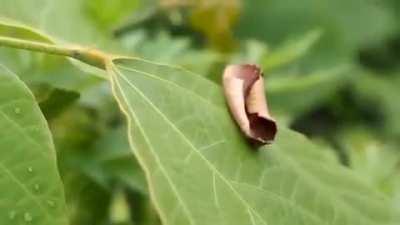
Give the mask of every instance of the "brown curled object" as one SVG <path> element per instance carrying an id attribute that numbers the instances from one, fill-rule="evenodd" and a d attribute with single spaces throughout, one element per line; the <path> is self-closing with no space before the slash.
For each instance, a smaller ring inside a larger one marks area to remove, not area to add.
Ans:
<path id="1" fill-rule="evenodd" d="M 245 65 L 228 65 L 225 69 L 223 76 L 223 86 L 225 95 L 231 114 L 246 137 L 250 139 L 251 142 L 257 145 L 262 145 L 271 143 L 274 139 L 277 131 L 277 127 L 276 122 L 270 114 L 268 110 L 264 87 L 264 80 L 260 68 L 255 65 L 243 64 Z"/>

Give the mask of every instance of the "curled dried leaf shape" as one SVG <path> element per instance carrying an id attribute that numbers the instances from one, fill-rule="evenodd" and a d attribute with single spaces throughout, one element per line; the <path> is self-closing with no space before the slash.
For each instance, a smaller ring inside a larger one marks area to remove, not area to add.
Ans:
<path id="1" fill-rule="evenodd" d="M 274 140 L 277 130 L 276 122 L 270 114 L 268 108 L 264 90 L 264 80 L 259 66 L 246 64 L 244 65 L 228 65 L 225 69 L 223 76 L 223 84 L 225 96 L 231 113 L 244 135 L 253 143 L 258 145 L 269 144 Z"/>

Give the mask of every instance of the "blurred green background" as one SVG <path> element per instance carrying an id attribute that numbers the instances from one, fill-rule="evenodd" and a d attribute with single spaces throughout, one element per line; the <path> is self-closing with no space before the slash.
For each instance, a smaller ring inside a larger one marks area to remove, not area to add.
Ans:
<path id="1" fill-rule="evenodd" d="M 62 21 L 60 16 L 47 23 L 58 33 L 65 33 L 64 40 L 87 43 L 86 37 L 95 36 L 98 41 L 89 45 L 144 58 L 162 63 L 177 64 L 219 83 L 224 66 L 229 63 L 257 63 L 264 69 L 269 106 L 280 123 L 306 135 L 324 149 L 329 149 L 341 162 L 393 200 L 393 205 L 400 209 L 400 10 L 400 1 L 396 0 L 163 0 L 71 0 L 73 6 L 64 11 L 68 14 L 75 13 L 66 21 Z M 20 75 L 34 91 L 52 130 L 58 152 L 59 164 L 66 190 L 71 223 L 75 225 L 96 224 L 128 225 L 161 224 L 150 202 L 143 174 L 130 152 L 125 132 L 124 121 L 105 81 L 89 74 L 101 76 L 101 72 L 87 68 L 82 72 L 56 57 L 9 50 L 5 58 L 0 55 L 1 60 Z M 93 28 L 72 32 L 65 23 L 73 24 L 77 31 L 80 22 Z"/>

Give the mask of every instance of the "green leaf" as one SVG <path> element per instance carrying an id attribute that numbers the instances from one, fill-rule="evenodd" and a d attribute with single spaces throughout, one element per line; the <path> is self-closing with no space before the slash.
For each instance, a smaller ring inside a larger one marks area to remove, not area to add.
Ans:
<path id="1" fill-rule="evenodd" d="M 63 1 L 47 0 L 27 1 L 19 0 L 15 1 L 9 0 L 0 0 L 1 7 L 0 12 L 1 17 L 3 17 L 23 23 L 30 27 L 44 31 L 51 36 L 55 36 L 64 40 L 88 43 L 99 39 L 99 34 L 93 26 L 91 26 L 90 22 L 81 11 L 84 7 L 85 1 L 79 0 Z M 78 30 L 80 32 L 74 32 Z"/>
<path id="2" fill-rule="evenodd" d="M 230 224 L 228 225 L 267 224 L 301 224 L 372 225 L 392 223 L 392 211 L 387 200 L 353 173 L 319 152 L 319 148 L 300 135 L 281 126 L 275 143 L 257 150 L 246 143 L 229 116 L 219 87 L 202 77 L 177 68 L 152 63 L 136 59 L 129 60 L 116 60 L 114 64 L 108 66 L 114 94 L 127 118 L 130 143 L 141 165 L 145 171 L 152 199 L 165 225 Z"/>
<path id="3" fill-rule="evenodd" d="M 116 129 L 109 129 L 107 133 L 104 134 L 102 138 L 98 139 L 94 145 L 90 157 L 98 167 L 97 169 L 109 180 L 115 180 L 123 184 L 132 190 L 147 195 L 147 189 L 144 175 L 132 153 L 129 145 L 125 127 L 120 127 Z"/>
<path id="4" fill-rule="evenodd" d="M 265 55 L 269 53 L 269 51 L 268 47 L 265 43 L 255 40 L 249 39 L 251 40 L 243 41 L 242 46 L 241 51 L 240 51 L 232 56 L 231 63 L 238 64 L 239 64 L 244 62 L 254 64 L 260 64 L 261 60 L 265 57 Z"/>
<path id="5" fill-rule="evenodd" d="M 89 46 L 97 45 L 108 49 L 113 48 L 120 48 L 112 40 L 107 32 L 98 30 L 90 19 L 90 2 L 85 0 L 58 1 L 50 0 L 39 0 L 35 2 L 0 0 L 0 35 L 3 36 L 36 41 L 54 44 L 67 44 L 71 42 Z M 17 51 L 14 49 L 6 49 L 0 55 L 0 60 L 4 62 L 7 66 L 18 72 L 17 74 L 23 77 L 25 72 L 29 71 L 29 82 L 33 79 L 50 83 L 55 86 L 71 89 L 75 91 L 82 89 L 82 84 L 93 84 L 93 76 L 89 77 L 71 76 L 76 74 L 89 73 L 98 77 L 105 78 L 102 70 L 96 69 L 89 65 L 72 60 L 68 61 L 65 58 L 33 53 L 24 51 Z M 57 78 L 45 76 L 53 73 L 58 73 Z M 71 68 L 70 62 L 79 69 Z M 125 3 L 132 2 L 127 0 L 120 0 Z M 106 0 L 98 6 L 106 5 Z"/>
<path id="6" fill-rule="evenodd" d="M 311 111 L 335 95 L 339 89 L 343 87 L 350 80 L 348 75 L 350 70 L 346 67 L 339 67 L 337 68 L 329 69 L 315 72 L 311 74 L 303 76 L 298 75 L 296 76 L 281 76 L 280 74 L 276 76 L 266 76 L 266 91 L 269 96 L 269 102 L 273 111 L 278 115 L 289 116 L 291 120 L 295 117 Z"/>
<path id="7" fill-rule="evenodd" d="M 384 129 L 389 137 L 393 137 L 396 141 L 400 135 L 400 118 L 398 114 L 400 110 L 400 104 L 398 104 L 398 97 L 400 94 L 399 88 L 400 82 L 400 71 L 392 75 L 388 74 L 387 77 L 382 76 L 382 74 L 377 74 L 361 71 L 361 79 L 354 83 L 354 90 L 359 99 L 360 103 L 366 100 L 364 99 L 371 100 L 377 104 L 377 109 L 382 111 L 384 118 L 383 123 Z"/>
<path id="8" fill-rule="evenodd" d="M 190 21 L 193 28 L 203 33 L 211 45 L 221 50 L 230 50 L 234 46 L 235 42 L 232 30 L 232 28 L 237 22 L 241 7 L 241 2 L 238 0 L 232 0 L 228 1 L 222 0 L 216 0 L 211 2 L 197 1 L 193 3 L 190 12 Z"/>
<path id="9" fill-rule="evenodd" d="M 49 84 L 54 87 L 79 91 L 91 85 L 98 83 L 102 74 L 100 71 L 88 65 L 72 60 L 68 60 L 62 57 L 30 52 L 22 50 L 7 48 L 2 48 L 0 52 L 0 61 L 17 73 L 22 80 L 32 89 L 31 84 L 37 85 L 38 83 L 43 84 Z M 0 17 L 0 35 L 3 36 L 16 38 L 45 43 L 54 44 L 59 43 L 54 38 L 49 36 L 42 30 L 38 30 L 32 27 L 10 19 Z M 93 76 L 88 76 L 88 74 L 98 75 L 97 78 Z M 76 67 L 71 66 L 71 62 L 75 66 Z M 57 77 L 53 75 L 57 73 Z"/>
<path id="10" fill-rule="evenodd" d="M 115 28 L 116 24 L 120 24 L 124 19 L 128 18 L 132 14 L 136 14 L 136 12 L 132 12 L 137 9 L 140 0 L 116 0 L 112 1 L 106 0 L 98 0 L 94 1 L 90 0 L 85 0 L 84 8 L 87 10 L 87 13 L 98 28 L 106 31 L 110 31 Z"/>
<path id="11" fill-rule="evenodd" d="M 268 70 L 268 71 L 281 66 L 286 65 L 300 58 L 306 54 L 309 50 L 319 39 L 321 35 L 321 30 L 314 30 L 308 32 L 302 37 L 297 40 L 290 40 L 282 46 L 276 50 L 270 53 L 265 56 L 261 63 L 263 69 Z"/>
<path id="12" fill-rule="evenodd" d="M 4 194 L 0 198 L 0 224 L 5 225 L 12 224 L 53 225 L 67 225 L 65 213 L 65 200 L 61 181 L 57 169 L 55 152 L 53 143 L 45 120 L 40 110 L 28 88 L 13 74 L 4 67 L 0 65 L 0 84 L 1 88 L 0 101 L 0 148 L 2 150 L 0 154 L 1 161 L 0 166 L 0 192 Z"/>
<path id="13" fill-rule="evenodd" d="M 106 224 L 106 221 L 108 221 L 108 212 L 110 204 L 111 197 L 109 192 L 98 185 L 87 177 L 78 173 L 75 171 L 64 171 L 63 178 L 65 189 L 67 204 L 69 220 L 71 225 L 78 224 L 76 225 L 85 224 Z"/>
<path id="14" fill-rule="evenodd" d="M 33 41 L 37 41 L 47 43 L 54 43 L 54 41 L 48 36 L 44 34 L 38 30 L 36 30 L 33 28 L 18 22 L 5 18 L 1 18 L 0 16 L 0 35 L 10 37 L 29 40 Z"/>
<path id="15" fill-rule="evenodd" d="M 335 1 L 325 0 L 271 0 L 267 2 L 264 0 L 255 0 L 251 1 L 243 1 L 243 15 L 237 28 L 237 34 L 242 37 L 251 37 L 266 41 L 271 44 L 279 43 L 293 34 L 300 34 L 318 27 L 325 33 L 312 55 L 311 64 L 327 64 L 332 65 L 346 61 L 353 60 L 351 57 L 355 56 L 359 47 L 384 40 L 392 35 L 397 29 L 397 19 L 393 7 L 383 2 L 350 0 L 339 0 Z"/>
<path id="16" fill-rule="evenodd" d="M 170 64 L 180 65 L 193 71 L 203 74 L 207 74 L 210 70 L 211 66 L 222 57 L 214 51 L 207 49 L 193 49 L 190 47 L 194 44 L 187 38 L 175 38 L 166 32 L 160 32 L 153 38 L 149 35 L 141 30 L 124 36 L 122 40 L 124 46 L 131 51 L 134 55 L 154 61 Z"/>
<path id="17" fill-rule="evenodd" d="M 97 169 L 106 181 L 108 181 L 110 192 L 114 193 L 114 197 L 119 196 L 120 190 L 118 189 L 122 188 L 130 194 L 130 205 L 131 217 L 135 224 L 147 224 L 155 225 L 158 217 L 149 200 L 147 185 L 143 172 L 131 151 L 129 145 L 125 126 L 114 129 L 111 129 L 102 136 L 95 144 L 90 155 L 88 156 L 96 167 L 88 168 L 92 170 Z M 118 201 L 114 201 L 110 206 L 110 220 L 113 221 L 120 219 L 126 209 L 125 201 L 120 201 L 123 199 L 117 198 Z M 96 172 L 94 171 L 82 171 L 87 174 Z M 98 178 L 95 182 L 102 182 Z"/>
<path id="18" fill-rule="evenodd" d="M 389 195 L 392 194 L 395 182 L 398 175 L 400 160 L 400 156 L 395 146 L 387 141 L 384 142 L 379 140 L 375 135 L 369 132 L 367 128 L 359 128 L 357 129 L 354 128 L 345 130 L 340 136 L 341 143 L 348 153 L 350 166 L 355 171 L 361 176 L 365 178 L 370 183 Z"/>
<path id="19" fill-rule="evenodd" d="M 398 150 L 399 150 L 396 144 L 387 140 L 380 140 L 375 129 L 369 129 L 366 127 L 359 127 L 355 128 L 352 126 L 340 133 L 339 139 L 343 148 L 345 149 L 349 158 L 350 167 L 362 177 L 368 181 L 371 185 L 375 186 L 392 200 L 394 206 L 397 211 L 397 216 L 400 220 L 400 207 L 399 202 L 400 198 L 400 156 Z"/>

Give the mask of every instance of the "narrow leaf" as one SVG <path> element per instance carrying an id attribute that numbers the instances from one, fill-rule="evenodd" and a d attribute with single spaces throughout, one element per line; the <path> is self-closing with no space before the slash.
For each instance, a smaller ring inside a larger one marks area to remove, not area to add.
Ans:
<path id="1" fill-rule="evenodd" d="M 44 34 L 40 31 L 21 23 L 16 21 L 11 20 L 6 18 L 1 18 L 0 16 L 0 35 L 3 36 L 29 40 L 47 43 L 54 43 L 54 41 L 48 36 Z"/>
<path id="2" fill-rule="evenodd" d="M 265 70 L 272 70 L 295 61 L 304 56 L 319 39 L 322 33 L 320 30 L 312 30 L 307 33 L 302 37 L 297 40 L 290 40 L 283 44 L 284 45 L 271 53 L 266 55 L 266 57 L 262 61 L 262 65 Z"/>

